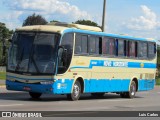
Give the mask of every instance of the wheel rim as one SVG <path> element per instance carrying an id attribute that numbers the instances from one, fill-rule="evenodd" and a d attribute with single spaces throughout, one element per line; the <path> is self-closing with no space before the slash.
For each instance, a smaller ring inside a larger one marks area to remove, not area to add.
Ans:
<path id="1" fill-rule="evenodd" d="M 136 89 L 135 85 L 132 85 L 131 88 L 131 95 L 134 96 L 135 94 Z"/>
<path id="2" fill-rule="evenodd" d="M 73 91 L 73 93 L 74 97 L 78 97 L 80 90 L 79 86 L 76 84 L 74 84 Z"/>

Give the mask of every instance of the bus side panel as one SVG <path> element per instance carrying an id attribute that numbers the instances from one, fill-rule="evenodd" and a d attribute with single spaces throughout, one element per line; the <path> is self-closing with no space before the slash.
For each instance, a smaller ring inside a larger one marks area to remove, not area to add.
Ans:
<path id="1" fill-rule="evenodd" d="M 74 80 L 72 79 L 58 79 L 58 80 L 54 82 L 53 89 L 53 93 L 56 94 L 66 94 L 71 93 Z"/>
<path id="2" fill-rule="evenodd" d="M 85 80 L 85 91 L 86 93 L 91 92 L 91 93 L 94 92 L 121 92 L 128 91 L 129 89 L 130 80 L 128 79 L 120 80 L 122 79 L 111 79 L 113 80 L 105 79 L 91 79 L 89 80 Z"/>
<path id="3" fill-rule="evenodd" d="M 154 89 L 155 83 L 155 79 L 145 80 L 147 79 L 141 79 L 143 80 L 139 80 L 138 83 L 139 87 L 138 85 L 138 91 L 143 91 L 150 90 Z"/>

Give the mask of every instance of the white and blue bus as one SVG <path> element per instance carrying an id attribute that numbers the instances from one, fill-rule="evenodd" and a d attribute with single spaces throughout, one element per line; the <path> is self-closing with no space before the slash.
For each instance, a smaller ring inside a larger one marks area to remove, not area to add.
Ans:
<path id="1" fill-rule="evenodd" d="M 97 27 L 93 27 L 75 24 L 68 24 L 56 23 L 56 24 L 32 26 L 28 26 L 16 29 L 12 39 L 12 44 L 9 51 L 8 59 L 6 83 L 7 90 L 24 91 L 28 92 L 32 98 L 39 98 L 43 94 L 62 94 L 67 95 L 68 98 L 72 100 L 78 100 L 82 93 L 91 93 L 92 96 L 98 97 L 102 97 L 105 93 L 110 92 L 120 94 L 121 97 L 126 98 L 134 98 L 137 91 L 143 91 L 152 90 L 155 84 L 156 64 L 157 60 L 156 49 L 156 41 L 153 40 L 122 35 L 112 34 L 101 32 L 101 29 Z"/>

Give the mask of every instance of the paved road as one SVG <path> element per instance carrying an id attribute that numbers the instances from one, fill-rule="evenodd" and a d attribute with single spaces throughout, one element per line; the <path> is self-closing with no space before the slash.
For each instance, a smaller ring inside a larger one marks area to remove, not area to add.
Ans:
<path id="1" fill-rule="evenodd" d="M 4 85 L 5 84 L 5 80 L 0 80 L 0 85 Z"/>
<path id="2" fill-rule="evenodd" d="M 109 93 L 105 95 L 106 96 L 102 99 L 94 99 L 89 95 L 91 94 L 86 94 L 81 97 L 79 101 L 68 101 L 65 95 L 42 95 L 41 99 L 37 100 L 35 100 L 31 99 L 27 92 L 20 92 L 6 91 L 4 87 L 0 87 L 0 111 L 160 111 L 160 87 L 156 86 L 154 90 L 150 91 L 141 92 L 137 93 L 136 98 L 132 99 L 128 99 L 120 98 L 119 95 Z"/>

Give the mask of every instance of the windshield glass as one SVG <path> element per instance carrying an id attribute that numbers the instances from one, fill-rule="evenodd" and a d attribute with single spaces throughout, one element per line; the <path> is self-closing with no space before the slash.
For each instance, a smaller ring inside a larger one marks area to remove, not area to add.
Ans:
<path id="1" fill-rule="evenodd" d="M 36 33 L 18 32 L 20 33 L 15 33 L 13 37 L 13 43 L 10 49 L 8 64 L 8 70 L 14 72 L 30 73 L 41 74 L 53 74 L 55 70 L 56 50 L 56 48 L 58 41 L 58 34 L 40 33 Z"/>

